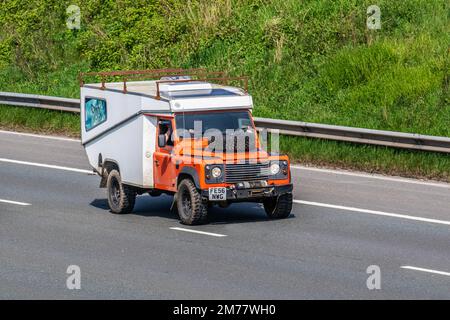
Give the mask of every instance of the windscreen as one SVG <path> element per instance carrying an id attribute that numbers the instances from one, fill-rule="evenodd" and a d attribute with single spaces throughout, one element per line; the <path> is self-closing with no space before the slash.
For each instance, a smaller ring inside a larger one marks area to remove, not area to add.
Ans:
<path id="1" fill-rule="evenodd" d="M 176 124 L 177 130 L 184 129 L 194 133 L 194 121 L 201 121 L 202 133 L 210 129 L 216 129 L 224 133 L 230 129 L 234 130 L 243 129 L 245 130 L 253 127 L 248 111 L 239 111 L 235 112 L 222 112 L 200 113 L 192 113 L 176 114 Z"/>

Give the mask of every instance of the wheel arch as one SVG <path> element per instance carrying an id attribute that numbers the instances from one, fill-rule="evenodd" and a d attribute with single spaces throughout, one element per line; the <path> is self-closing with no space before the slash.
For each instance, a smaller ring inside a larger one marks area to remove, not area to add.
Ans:
<path id="1" fill-rule="evenodd" d="M 194 183 L 197 189 L 200 189 L 200 185 L 199 178 L 197 171 L 194 168 L 190 167 L 183 167 L 179 174 L 178 173 L 177 182 L 177 187 L 182 180 L 187 178 L 191 179 Z"/>
<path id="2" fill-rule="evenodd" d="M 112 159 L 110 159 L 106 158 L 103 162 L 102 167 L 103 169 L 108 171 L 109 172 L 114 169 L 115 169 L 120 172 L 120 168 L 118 163 L 116 160 Z"/>
<path id="3" fill-rule="evenodd" d="M 107 183 L 108 173 L 115 169 L 116 170 L 120 173 L 120 168 L 118 162 L 112 159 L 110 159 L 106 158 L 103 162 L 101 166 L 101 175 L 100 188 L 105 188 Z"/>

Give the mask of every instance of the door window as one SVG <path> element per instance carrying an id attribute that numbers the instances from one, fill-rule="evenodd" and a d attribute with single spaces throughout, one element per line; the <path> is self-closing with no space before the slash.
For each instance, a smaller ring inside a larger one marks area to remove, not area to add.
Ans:
<path id="1" fill-rule="evenodd" d="M 160 119 L 158 125 L 159 130 L 159 134 L 164 134 L 166 137 L 166 145 L 170 147 L 171 147 L 174 145 L 172 132 L 173 133 L 172 127 L 172 123 L 170 120 L 166 119 Z"/>

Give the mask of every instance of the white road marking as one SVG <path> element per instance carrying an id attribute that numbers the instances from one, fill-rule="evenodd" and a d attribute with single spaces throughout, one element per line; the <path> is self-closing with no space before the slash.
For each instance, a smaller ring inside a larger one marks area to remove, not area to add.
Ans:
<path id="1" fill-rule="evenodd" d="M 26 206 L 30 206 L 31 204 L 29 203 L 14 201 L 2 199 L 0 199 L 0 203 L 15 204 L 15 205 Z"/>
<path id="2" fill-rule="evenodd" d="M 443 182 L 442 183 L 438 182 L 431 182 L 414 179 L 403 178 L 397 177 L 390 177 L 377 174 L 371 174 L 355 172 L 342 170 L 338 170 L 318 168 L 303 166 L 295 165 L 291 165 L 292 170 L 293 169 L 316 172 L 329 173 L 339 175 L 355 176 L 356 177 L 375 179 L 394 182 L 414 184 L 431 186 L 433 187 L 450 188 L 450 184 Z"/>
<path id="3" fill-rule="evenodd" d="M 214 233 L 206 232 L 195 230 L 183 228 L 177 227 L 170 227 L 170 229 L 180 231 L 195 233 L 200 234 L 212 236 L 217 237 L 225 237 L 228 235 Z"/>
<path id="4" fill-rule="evenodd" d="M 93 171 L 89 170 L 75 168 L 53 165 L 38 163 L 23 161 L 16 160 L 3 158 L 0 158 L 0 162 L 3 162 L 17 164 L 32 166 L 41 167 L 60 170 L 75 172 L 82 173 L 93 174 Z"/>
<path id="5" fill-rule="evenodd" d="M 72 142 L 76 142 L 81 143 L 81 140 L 77 139 L 64 137 L 47 135 L 43 135 L 28 133 L 19 132 L 11 131 L 0 130 L 0 134 L 9 134 L 13 135 L 31 137 L 38 138 L 42 138 L 56 140 Z"/>
<path id="6" fill-rule="evenodd" d="M 401 268 L 406 269 L 418 271 L 424 272 L 437 274 L 441 275 L 450 276 L 450 272 L 446 272 L 437 270 L 422 268 L 410 266 L 401 266 Z"/>
<path id="7" fill-rule="evenodd" d="M 342 210 L 356 212 L 371 214 L 376 215 L 392 217 L 405 219 L 419 221 L 446 225 L 450 225 L 450 221 L 434 219 L 420 217 L 401 214 L 385 212 L 373 210 L 337 205 L 323 203 L 307 201 L 299 200 L 292 200 L 296 203 L 307 205 L 322 207 Z"/>

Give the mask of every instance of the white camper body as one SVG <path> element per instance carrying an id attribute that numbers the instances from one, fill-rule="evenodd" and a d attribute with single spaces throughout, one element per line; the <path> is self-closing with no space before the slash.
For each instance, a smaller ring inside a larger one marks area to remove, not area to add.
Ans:
<path id="1" fill-rule="evenodd" d="M 108 161 L 116 164 L 120 171 L 122 183 L 150 190 L 154 186 L 153 159 L 157 141 L 156 132 L 158 116 L 182 112 L 227 109 L 252 109 L 252 97 L 239 88 L 227 86 L 221 86 L 204 81 L 173 82 L 172 81 L 145 81 L 125 82 L 120 82 L 85 84 L 81 85 L 81 141 L 86 151 L 91 166 L 101 175 L 104 162 Z"/>

